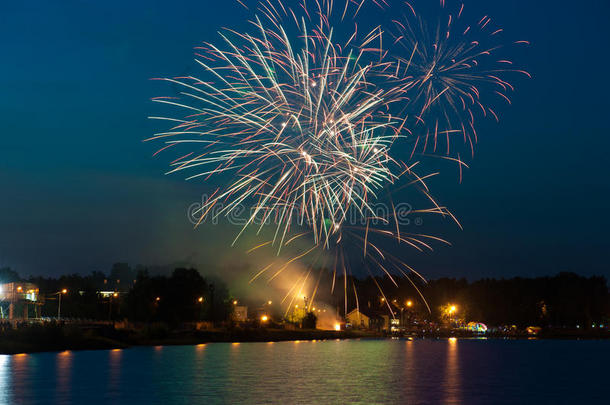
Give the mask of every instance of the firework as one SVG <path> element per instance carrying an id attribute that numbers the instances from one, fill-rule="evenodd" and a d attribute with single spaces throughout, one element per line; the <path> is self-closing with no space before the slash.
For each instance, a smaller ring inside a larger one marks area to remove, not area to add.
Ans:
<path id="1" fill-rule="evenodd" d="M 149 139 L 164 142 L 160 151 L 175 151 L 170 173 L 186 172 L 189 179 L 203 179 L 220 185 L 198 211 L 200 222 L 211 216 L 228 215 L 245 207 L 250 209 L 246 223 L 233 242 L 249 227 L 275 223 L 272 237 L 251 249 L 250 253 L 271 246 L 278 253 L 306 238 L 307 246 L 258 270 L 251 281 L 263 277 L 272 282 L 294 263 L 307 263 L 307 270 L 295 280 L 284 299 L 289 309 L 306 288 L 312 306 L 321 280 L 314 268 L 332 267 L 332 291 L 339 273 L 347 296 L 350 268 L 357 265 L 372 274 L 381 272 L 394 283 L 393 274 L 406 276 L 417 290 L 413 277 L 425 279 L 395 254 L 384 249 L 388 237 L 399 246 L 431 251 L 434 242 L 448 243 L 431 235 L 404 232 L 391 195 L 400 189 L 398 183 L 415 186 L 432 207 L 409 213 L 435 213 L 457 220 L 431 196 L 425 182 L 428 176 L 417 175 L 414 155 L 436 155 L 462 163 L 459 152 L 455 153 L 452 138 L 459 136 L 473 151 L 477 140 L 476 123 L 478 116 L 499 117 L 493 104 L 498 100 L 510 103 L 509 94 L 515 87 L 503 76 L 508 73 L 529 74 L 516 68 L 508 59 L 498 57 L 501 29 L 495 28 L 488 16 L 471 26 L 463 24 L 464 6 L 437 23 L 431 24 L 408 3 L 382 0 L 322 0 L 287 2 L 279 0 L 241 1 L 242 6 L 256 10 L 252 34 L 225 29 L 220 45 L 207 43 L 197 48 L 197 61 L 202 75 L 161 79 L 180 88 L 179 97 L 158 97 L 153 101 L 172 106 L 180 113 L 173 117 L 150 117 L 168 122 L 170 127 Z M 361 19 L 362 14 L 392 15 L 392 22 L 373 18 Z M 380 202 L 393 209 L 381 216 L 375 206 Z M 395 144 L 410 143 L 411 154 Z"/>
<path id="2" fill-rule="evenodd" d="M 400 122 L 387 113 L 387 104 L 393 100 L 396 88 L 383 88 L 368 80 L 368 73 L 375 68 L 369 64 L 361 65 L 365 51 L 339 49 L 332 43 L 332 31 L 326 35 L 310 33 L 304 20 L 300 24 L 300 47 L 294 47 L 283 28 L 268 29 L 257 19 L 257 36 L 233 31 L 223 35 L 225 50 L 210 43 L 198 48 L 198 62 L 207 78 L 184 77 L 163 79 L 181 87 L 180 98 L 155 98 L 156 102 L 172 105 L 189 113 L 181 118 L 151 117 L 173 123 L 173 127 L 150 138 L 165 141 L 165 148 L 190 149 L 187 153 L 173 160 L 171 173 L 190 170 L 190 179 L 230 174 L 236 178 L 225 188 L 218 189 L 201 209 L 201 219 L 222 201 L 223 207 L 216 215 L 226 214 L 243 205 L 253 207 L 246 228 L 258 218 L 262 224 L 272 218 L 277 225 L 276 239 L 282 246 L 294 220 L 310 225 L 316 243 L 328 243 L 329 236 L 340 229 L 349 208 L 354 208 L 364 216 L 372 214 L 369 202 L 384 185 L 394 182 L 407 168 L 389 155 L 390 146 L 400 135 Z"/>
<path id="3" fill-rule="evenodd" d="M 527 45 L 527 41 L 505 41 L 504 30 L 496 26 L 490 16 L 484 16 L 471 23 L 467 21 L 464 3 L 458 3 L 457 10 L 447 11 L 446 1 L 441 0 L 440 5 L 445 17 L 426 19 L 417 14 L 414 7 L 408 3 L 404 17 L 392 21 L 393 46 L 398 48 L 391 53 L 396 60 L 396 76 L 410 79 L 412 84 L 409 94 L 410 100 L 406 109 L 412 117 L 413 128 L 418 134 L 412 150 L 425 154 L 436 153 L 452 155 L 452 138 L 461 138 L 473 155 L 477 137 L 476 122 L 479 117 L 490 117 L 498 121 L 497 103 L 511 104 L 510 94 L 516 89 L 507 76 L 514 79 L 520 75 L 530 77 L 529 73 L 516 67 L 514 62 L 503 56 L 507 43 L 515 45 Z"/>

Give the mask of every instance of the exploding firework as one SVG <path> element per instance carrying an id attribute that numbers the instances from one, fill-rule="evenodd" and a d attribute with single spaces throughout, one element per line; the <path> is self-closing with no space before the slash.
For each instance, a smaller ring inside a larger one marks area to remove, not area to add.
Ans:
<path id="1" fill-rule="evenodd" d="M 427 19 L 417 14 L 414 7 L 407 3 L 407 12 L 403 18 L 392 20 L 393 45 L 399 48 L 391 52 L 396 61 L 396 76 L 409 79 L 413 81 L 409 94 L 410 100 L 406 109 L 413 118 L 413 131 L 419 133 L 413 145 L 413 151 L 425 154 L 436 153 L 452 155 L 452 138 L 461 138 L 473 155 L 477 137 L 476 122 L 478 117 L 491 117 L 498 121 L 499 115 L 496 110 L 497 103 L 511 104 L 510 93 L 516 89 L 510 81 L 520 75 L 530 76 L 528 72 L 515 67 L 515 63 L 503 55 L 509 42 L 514 45 L 527 45 L 527 41 L 507 41 L 503 39 L 504 29 L 497 27 L 490 16 L 484 16 L 471 23 L 467 21 L 464 3 L 459 4 L 456 10 L 446 12 L 445 17 Z M 446 9 L 445 1 L 441 0 L 440 5 L 444 13 Z"/>
<path id="2" fill-rule="evenodd" d="M 224 36 L 225 50 L 209 43 L 199 48 L 197 61 L 207 78 L 183 77 L 163 79 L 181 87 L 180 99 L 162 97 L 153 100 L 189 111 L 184 118 L 151 117 L 173 123 L 172 127 L 150 139 L 165 140 L 165 148 L 191 149 L 173 161 L 170 173 L 191 170 L 190 179 L 231 174 L 236 178 L 226 188 L 217 190 L 202 208 L 200 218 L 204 219 L 215 205 L 222 203 L 223 207 L 216 215 L 226 214 L 243 205 L 254 207 L 246 227 L 259 218 L 263 224 L 272 219 L 277 225 L 276 239 L 280 246 L 285 242 L 292 222 L 307 223 L 312 228 L 315 242 L 328 244 L 329 236 L 340 229 L 351 207 L 365 217 L 374 215 L 369 202 L 377 192 L 411 170 L 401 162 L 390 157 L 389 150 L 400 134 L 404 123 L 388 114 L 388 107 L 400 89 L 380 86 L 367 78 L 375 67 L 361 62 L 366 52 L 360 49 L 339 49 L 332 43 L 332 34 L 310 33 L 304 20 L 300 24 L 300 46 L 295 47 L 282 27 L 268 29 L 257 19 L 258 35 L 243 34 L 233 31 Z"/>
<path id="3" fill-rule="evenodd" d="M 294 282 L 283 299 L 290 309 L 306 288 L 310 306 L 314 305 L 322 268 L 332 268 L 332 291 L 340 275 L 347 305 L 348 281 L 352 265 L 365 269 L 370 274 L 385 274 L 393 283 L 395 274 L 405 276 L 419 290 L 412 277 L 424 279 L 401 258 L 386 249 L 387 240 L 419 250 L 432 250 L 432 242 L 448 243 L 434 236 L 402 231 L 401 214 L 390 197 L 399 183 L 415 186 L 432 206 L 424 210 L 409 210 L 410 214 L 434 213 L 457 220 L 431 197 L 424 177 L 416 174 L 415 154 L 437 155 L 456 160 L 463 167 L 459 153 L 452 158 L 451 138 L 459 135 L 474 153 L 477 116 L 497 116 L 490 94 L 510 104 L 509 92 L 515 89 L 502 74 L 527 72 L 513 68 L 510 60 L 498 58 L 500 29 L 493 28 L 489 16 L 472 26 L 463 26 L 464 6 L 437 24 L 430 25 L 409 3 L 401 2 L 400 12 L 407 10 L 409 15 L 392 20 L 388 27 L 361 22 L 360 16 L 365 12 L 394 10 L 390 1 L 323 0 L 293 2 L 290 7 L 280 0 L 255 1 L 254 34 L 228 30 L 221 34 L 222 45 L 207 43 L 197 49 L 197 64 L 202 68 L 199 77 L 190 76 L 160 79 L 180 87 L 179 97 L 160 97 L 153 100 L 184 112 L 176 117 L 150 117 L 170 123 L 169 128 L 149 139 L 165 142 L 160 151 L 175 150 L 170 173 L 188 172 L 188 179 L 206 179 L 221 184 L 197 212 L 200 220 L 229 214 L 246 206 L 251 211 L 234 244 L 247 227 L 275 223 L 272 237 L 249 250 L 253 253 L 270 246 L 278 252 L 307 237 L 308 244 L 258 270 L 250 282 L 264 276 L 272 282 L 295 262 L 306 263 L 306 269 Z M 392 209 L 380 216 L 375 204 L 384 203 Z M 413 150 L 405 155 L 397 142 L 409 142 Z M 240 1 L 247 9 L 250 2 Z M 357 303 L 357 290 L 352 286 Z"/>

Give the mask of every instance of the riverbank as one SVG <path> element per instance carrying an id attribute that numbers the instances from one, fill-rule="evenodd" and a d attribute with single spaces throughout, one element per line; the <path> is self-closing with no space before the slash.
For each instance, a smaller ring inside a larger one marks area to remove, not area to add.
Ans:
<path id="1" fill-rule="evenodd" d="M 6 327 L 0 331 L 0 354 L 10 354 L 73 350 L 98 350 L 121 349 L 137 346 L 195 345 L 199 344 L 225 342 L 266 342 L 326 340 L 334 339 L 387 338 L 387 334 L 376 332 L 352 330 L 346 331 L 268 329 L 264 328 L 197 330 L 192 329 L 170 330 L 165 325 L 150 325 L 137 329 L 118 329 L 111 325 L 32 324 L 14 329 Z M 440 330 L 426 333 L 418 332 L 408 333 L 398 337 L 421 339 L 471 338 L 510 339 L 610 339 L 610 333 L 604 330 L 588 331 L 554 330 L 544 330 L 534 336 L 526 334 L 489 334 L 483 335 L 457 330 Z"/>
<path id="2" fill-rule="evenodd" d="M 366 338 L 381 338 L 383 334 L 355 331 L 293 330 L 260 328 L 254 329 L 231 329 L 197 330 L 188 329 L 171 331 L 162 325 L 152 325 L 137 329 L 117 329 L 110 325 L 96 325 L 82 326 L 51 324 L 44 325 L 30 325 L 14 329 L 5 329 L 0 332 L 0 354 L 10 354 L 73 350 L 97 350 L 122 349 L 137 346 L 148 346 L 191 345 L 220 342 L 277 342 L 282 341 L 343 339 Z"/>

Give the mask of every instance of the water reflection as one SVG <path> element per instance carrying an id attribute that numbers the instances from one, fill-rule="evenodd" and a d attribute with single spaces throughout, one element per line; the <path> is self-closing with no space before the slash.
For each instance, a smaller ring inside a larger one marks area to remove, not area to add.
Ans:
<path id="1" fill-rule="evenodd" d="M 406 347 L 405 352 L 405 380 L 402 384 L 405 386 L 406 392 L 405 398 L 408 403 L 415 403 L 416 398 L 413 393 L 414 391 L 412 386 L 417 380 L 416 371 L 417 367 L 415 359 L 414 342 L 410 339 L 405 342 Z"/>
<path id="2" fill-rule="evenodd" d="M 289 404 L 327 403 L 442 404 L 516 403 L 525 398 L 550 403 L 604 403 L 575 395 L 603 398 L 606 375 L 603 369 L 594 369 L 593 364 L 610 364 L 610 342 L 486 341 L 452 340 L 371 340 L 224 344 L 172 347 L 142 347 L 125 350 L 43 353 L 30 355 L 0 356 L 0 404 L 36 404 L 59 403 L 88 404 L 168 403 L 210 404 L 221 403 L 244 404 L 252 403 Z M 565 363 L 579 370 L 568 379 L 565 372 Z M 571 382 L 576 389 L 566 390 Z M 537 365 L 534 375 L 532 365 Z"/>
<path id="3" fill-rule="evenodd" d="M 7 355 L 0 355 L 0 404 L 7 404 L 11 402 L 10 390 L 11 380 L 10 382 L 11 364 L 11 356 Z"/>
<path id="4" fill-rule="evenodd" d="M 55 372 L 56 380 L 56 403 L 67 403 L 71 402 L 70 396 L 72 388 L 71 378 L 73 354 L 69 350 L 56 354 L 56 374 Z"/>
<path id="5" fill-rule="evenodd" d="M 117 398 L 120 396 L 121 380 L 121 373 L 123 353 L 123 349 L 114 349 L 108 352 L 108 381 L 107 396 L 110 398 Z"/>
<path id="6" fill-rule="evenodd" d="M 27 398 L 28 395 L 33 387 L 30 387 L 30 380 L 29 376 L 32 371 L 29 366 L 29 354 L 17 354 L 12 356 L 11 369 L 11 377 L 10 382 L 12 386 L 12 397 L 15 399 Z"/>
<path id="7" fill-rule="evenodd" d="M 461 387 L 460 382 L 460 372 L 458 342 L 456 338 L 453 337 L 448 339 L 444 389 L 446 396 L 444 402 L 446 404 L 461 404 L 460 395 L 460 391 Z"/>

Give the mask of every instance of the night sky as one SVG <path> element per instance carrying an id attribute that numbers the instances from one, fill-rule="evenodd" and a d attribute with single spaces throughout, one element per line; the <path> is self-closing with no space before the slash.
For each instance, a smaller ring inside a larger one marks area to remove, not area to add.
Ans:
<path id="1" fill-rule="evenodd" d="M 244 249 L 228 247 L 237 228 L 205 226 L 194 231 L 186 216 L 187 207 L 198 200 L 204 189 L 198 182 L 185 183 L 182 176 L 164 176 L 168 157 L 152 158 L 156 145 L 141 142 L 159 128 L 146 117 L 159 111 L 149 98 L 171 94 L 171 88 L 149 80 L 154 77 L 198 74 L 192 51 L 201 41 L 215 41 L 220 26 L 245 28 L 245 14 L 231 1 L 33 1 L 3 2 L 0 8 L 0 95 L 1 134 L 0 139 L 0 267 L 9 266 L 25 275 L 108 270 L 112 262 L 125 261 L 134 264 L 195 263 L 211 268 L 230 267 L 225 257 L 238 258 Z M 422 256 L 406 250 L 403 257 L 428 277 L 455 276 L 473 278 L 547 275 L 563 271 L 610 276 L 608 261 L 610 188 L 608 161 L 610 142 L 608 51 L 610 3 L 606 0 L 560 1 L 540 0 L 465 1 L 473 20 L 488 13 L 515 38 L 531 40 L 532 46 L 520 61 L 533 75 L 533 80 L 518 80 L 512 108 L 502 108 L 500 125 L 488 120 L 479 125 L 480 143 L 460 186 L 457 182 L 457 170 L 450 166 L 433 183 L 435 196 L 459 218 L 464 231 L 447 222 L 423 230 L 449 239 L 453 245 Z"/>

